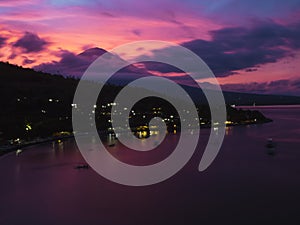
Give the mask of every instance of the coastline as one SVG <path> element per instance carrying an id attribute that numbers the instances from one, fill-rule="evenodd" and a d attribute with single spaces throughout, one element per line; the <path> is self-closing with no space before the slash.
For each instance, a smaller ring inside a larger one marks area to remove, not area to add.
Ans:
<path id="1" fill-rule="evenodd" d="M 273 109 L 271 108 L 278 109 L 289 109 L 300 108 L 300 105 L 298 104 L 294 104 L 296 105 L 254 105 L 256 106 L 251 105 L 247 105 L 235 106 L 235 108 L 240 109 Z"/>
<path id="2" fill-rule="evenodd" d="M 38 139 L 25 142 L 21 144 L 5 146 L 0 146 L 0 158 L 5 155 L 9 153 L 13 152 L 26 147 L 45 143 L 56 141 L 59 141 L 71 138 L 75 138 L 74 137 L 73 133 L 69 135 L 59 136 L 43 138 L 44 139 Z M 268 123 L 273 122 L 273 120 L 268 118 L 264 119 L 266 120 L 260 121 L 242 121 L 239 123 L 226 124 L 226 127 L 239 126 L 244 126 L 251 125 Z M 200 125 L 200 127 L 205 129 L 209 129 L 211 128 L 211 124 L 207 124 L 205 125 Z M 106 131 L 99 131 L 99 135 L 100 134 L 104 135 L 105 133 L 107 136 L 108 132 Z M 217 127 L 219 126 L 215 126 L 213 127 Z"/>
<path id="3" fill-rule="evenodd" d="M 4 155 L 14 151 L 16 151 L 23 148 L 35 145 L 51 142 L 56 141 L 63 140 L 67 139 L 72 138 L 74 137 L 73 133 L 72 135 L 57 137 L 49 137 L 37 140 L 32 140 L 27 142 L 21 143 L 23 144 L 4 146 L 0 146 L 0 157 L 4 156 Z"/>

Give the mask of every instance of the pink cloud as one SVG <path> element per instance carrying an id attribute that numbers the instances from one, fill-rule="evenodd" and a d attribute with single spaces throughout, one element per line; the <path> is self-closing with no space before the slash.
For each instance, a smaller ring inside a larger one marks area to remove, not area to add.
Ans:
<path id="1" fill-rule="evenodd" d="M 228 26 L 243 27 L 247 30 L 251 29 L 248 24 L 270 18 L 282 27 L 299 21 L 299 3 L 293 0 L 286 2 L 274 0 L 271 6 L 275 10 L 270 10 L 270 1 L 242 1 L 222 0 L 213 2 L 208 0 L 199 1 L 157 0 L 147 1 L 133 0 L 129 1 L 117 0 L 106 1 L 98 0 L 87 1 L 83 0 L 69 1 L 43 0 L 1 0 L 0 4 L 1 22 L 0 33 L 0 43 L 1 53 L 0 60 L 4 61 L 9 60 L 13 63 L 32 67 L 62 60 L 61 52 L 66 51 L 75 56 L 83 50 L 93 47 L 100 47 L 108 50 L 126 42 L 150 39 L 156 39 L 174 42 L 195 44 L 196 51 L 199 43 L 191 43 L 196 39 L 201 40 L 206 43 L 212 43 L 215 34 L 210 31 L 215 30 L 219 31 Z M 300 58 L 297 43 L 298 35 L 294 39 L 294 51 L 291 53 L 296 55 L 293 59 L 285 54 L 286 45 L 279 49 L 274 43 L 263 55 L 255 54 L 262 50 L 258 44 L 251 48 L 247 47 L 253 53 L 252 62 L 243 60 L 244 65 L 236 68 L 234 67 L 236 63 L 247 58 L 241 49 L 224 49 L 221 56 L 230 56 L 232 60 L 224 61 L 221 57 L 217 64 L 219 73 L 229 76 L 218 79 L 222 85 L 230 85 L 234 89 L 238 83 L 247 90 L 247 84 L 253 81 L 263 84 L 272 90 L 270 85 L 265 85 L 272 80 L 281 80 L 299 77 L 300 66 L 298 66 Z M 242 38 L 231 30 L 232 34 L 227 40 L 223 39 L 218 43 L 225 42 L 232 47 L 238 44 L 231 42 L 244 42 Z M 26 32 L 36 34 L 34 45 L 30 47 L 30 43 L 20 42 Z M 180 79 L 180 74 L 171 72 L 167 74 L 156 74 L 162 76 L 166 75 Z M 263 65 L 256 61 L 256 55 L 265 57 Z M 213 64 L 216 60 L 209 59 L 210 50 L 204 53 Z M 240 52 L 241 57 L 232 57 Z M 273 44 L 267 40 L 264 44 Z M 288 65 L 283 62 L 289 60 Z"/>

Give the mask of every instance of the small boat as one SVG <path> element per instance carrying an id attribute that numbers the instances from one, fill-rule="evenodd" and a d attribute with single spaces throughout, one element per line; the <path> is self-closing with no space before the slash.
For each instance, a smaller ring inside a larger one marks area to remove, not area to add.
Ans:
<path id="1" fill-rule="evenodd" d="M 274 148 L 275 146 L 275 145 L 272 138 L 268 138 L 267 141 L 266 147 L 269 148 Z"/>
<path id="2" fill-rule="evenodd" d="M 116 142 L 116 138 L 114 134 L 110 133 L 109 132 L 107 143 L 108 141 L 108 146 L 111 147 L 115 146 Z"/>
<path id="3" fill-rule="evenodd" d="M 83 165 L 78 165 L 74 168 L 77 169 L 89 169 L 89 165 L 87 164 L 81 164 Z"/>
<path id="4" fill-rule="evenodd" d="M 16 152 L 16 156 L 17 156 L 22 153 L 22 150 L 21 149 L 17 149 Z"/>
<path id="5" fill-rule="evenodd" d="M 267 150 L 267 154 L 272 155 L 276 154 L 275 153 L 275 143 L 274 143 L 272 138 L 269 138 L 268 137 L 266 146 Z"/>

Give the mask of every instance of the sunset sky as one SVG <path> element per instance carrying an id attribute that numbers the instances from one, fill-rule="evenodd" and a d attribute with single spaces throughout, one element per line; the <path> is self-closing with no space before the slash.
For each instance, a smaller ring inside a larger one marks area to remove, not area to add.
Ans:
<path id="1" fill-rule="evenodd" d="M 158 40 L 174 42 L 183 45 L 198 54 L 211 68 L 217 77 L 224 90 L 257 93 L 300 95 L 300 0 L 266 0 L 262 1 L 254 0 L 250 1 L 242 0 L 154 0 L 148 1 L 130 0 L 0 0 L 0 60 L 45 71 L 52 72 L 51 68 L 55 68 L 62 74 L 78 76 L 82 71 L 74 71 L 74 67 L 90 63 L 99 49 L 89 53 L 89 59 L 79 54 L 88 49 L 97 47 L 107 50 L 132 41 L 147 40 Z"/>

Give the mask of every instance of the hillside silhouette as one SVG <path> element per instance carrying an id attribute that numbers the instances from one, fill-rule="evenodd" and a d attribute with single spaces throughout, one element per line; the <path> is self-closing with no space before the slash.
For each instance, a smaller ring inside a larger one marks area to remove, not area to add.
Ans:
<path id="1" fill-rule="evenodd" d="M 1 107 L 0 114 L 0 142 L 15 138 L 31 139 L 37 137 L 44 137 L 51 136 L 56 132 L 67 131 L 72 133 L 72 127 L 71 118 L 73 98 L 79 79 L 72 77 L 51 74 L 35 71 L 35 70 L 14 65 L 8 63 L 0 62 L 0 103 Z M 259 104 L 281 104 L 285 103 L 292 104 L 300 104 L 300 97 L 280 96 L 270 96 L 224 92 L 225 97 L 227 104 L 248 104 L 254 101 Z M 252 112 L 246 112 L 228 107 L 228 117 L 237 122 L 243 121 L 250 118 L 255 118 L 264 121 L 263 115 L 256 111 Z M 150 99 L 142 104 L 137 104 L 137 111 L 149 110 L 154 107 L 166 106 L 163 113 L 166 116 L 171 113 L 175 114 L 174 110 L 164 102 L 156 99 Z M 113 101 L 117 93 L 121 90 L 121 86 L 109 84 L 103 88 L 101 98 L 96 104 L 106 104 Z M 201 109 L 204 118 L 210 119 L 209 107 L 205 104 L 205 100 L 198 101 L 204 97 L 201 91 L 192 87 L 184 87 L 196 102 L 202 102 Z M 106 123 L 108 116 L 102 116 L 103 112 L 95 118 L 99 124 L 99 129 L 107 129 L 110 125 Z M 145 122 L 138 119 L 131 123 L 137 125 Z M 144 108 L 147 104 L 149 107 Z"/>

